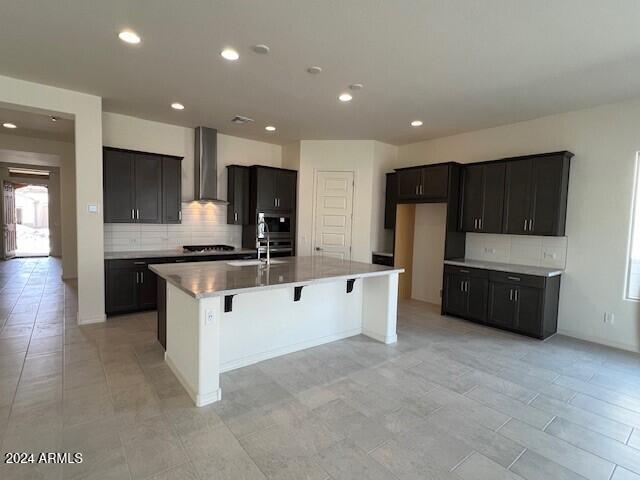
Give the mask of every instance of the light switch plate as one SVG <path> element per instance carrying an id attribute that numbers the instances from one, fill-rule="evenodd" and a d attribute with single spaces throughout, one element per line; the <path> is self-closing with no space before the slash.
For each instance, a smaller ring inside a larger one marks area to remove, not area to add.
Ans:
<path id="1" fill-rule="evenodd" d="M 98 211 L 98 206 L 95 204 L 88 204 L 87 207 L 87 211 L 90 213 L 97 213 Z"/>

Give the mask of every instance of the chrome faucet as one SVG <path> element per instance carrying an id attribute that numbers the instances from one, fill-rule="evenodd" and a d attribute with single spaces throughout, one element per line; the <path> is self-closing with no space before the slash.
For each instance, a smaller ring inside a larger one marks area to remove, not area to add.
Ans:
<path id="1" fill-rule="evenodd" d="M 266 233 L 266 260 L 262 260 L 260 257 L 261 248 L 260 243 L 258 243 L 257 254 L 258 260 L 264 261 L 266 265 L 270 265 L 270 235 L 268 226 L 262 217 L 259 221 L 257 225 L 258 231 L 258 237 L 260 237 L 260 230 L 262 226 L 264 233 Z"/>

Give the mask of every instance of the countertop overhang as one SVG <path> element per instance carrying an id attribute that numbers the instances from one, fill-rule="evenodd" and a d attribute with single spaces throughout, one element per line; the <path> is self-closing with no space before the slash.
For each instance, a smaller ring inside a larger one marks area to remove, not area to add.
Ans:
<path id="1" fill-rule="evenodd" d="M 232 295 L 254 291 L 290 287 L 298 287 L 344 279 L 345 280 L 368 277 L 388 275 L 394 273 L 403 273 L 404 269 L 351 261 L 346 261 L 330 258 L 304 256 L 278 258 L 278 263 L 273 263 L 269 266 L 258 265 L 231 266 L 225 260 L 209 262 L 152 265 L 148 267 L 160 277 L 196 299 L 211 297 Z"/>

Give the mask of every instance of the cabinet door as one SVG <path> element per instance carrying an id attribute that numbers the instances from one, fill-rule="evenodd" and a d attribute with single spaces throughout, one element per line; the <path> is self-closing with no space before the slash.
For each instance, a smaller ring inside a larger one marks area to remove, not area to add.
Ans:
<path id="1" fill-rule="evenodd" d="M 541 316 L 542 310 L 542 295 L 543 291 L 539 289 L 528 287 L 517 287 L 518 309 L 517 322 L 515 328 L 524 333 L 540 337 L 542 334 L 542 320 Z"/>
<path id="2" fill-rule="evenodd" d="M 138 307 L 138 284 L 137 280 L 138 269 L 132 268 L 108 268 L 106 277 L 107 279 L 107 313 L 115 313 L 127 311 L 135 311 Z"/>
<path id="3" fill-rule="evenodd" d="M 468 312 L 467 303 L 467 293 L 465 290 L 465 283 L 468 279 L 468 277 L 461 275 L 449 273 L 445 275 L 445 281 L 444 296 L 443 300 L 445 313 L 466 317 Z"/>
<path id="4" fill-rule="evenodd" d="M 384 229 L 395 229 L 397 194 L 397 173 L 388 173 L 386 176 L 385 210 L 384 217 Z"/>
<path id="5" fill-rule="evenodd" d="M 105 223 L 132 223 L 135 221 L 134 216 L 135 203 L 134 194 L 134 170 L 132 157 L 130 153 L 115 150 L 103 149 L 103 158 L 104 218 Z"/>
<path id="6" fill-rule="evenodd" d="M 532 220 L 532 228 L 529 233 L 533 235 L 558 235 L 557 229 L 560 204 L 561 187 L 563 176 L 563 164 L 562 159 L 556 156 L 539 158 L 533 161 L 532 176 L 532 205 L 530 217 Z"/>
<path id="7" fill-rule="evenodd" d="M 398 198 L 401 199 L 416 199 L 418 196 L 418 190 L 421 184 L 422 178 L 422 169 L 411 169 L 409 170 L 401 170 L 397 172 Z"/>
<path id="8" fill-rule="evenodd" d="M 134 159 L 135 181 L 135 198 L 136 218 L 139 223 L 162 223 L 162 157 L 140 153 L 133 154 Z"/>
<path id="9" fill-rule="evenodd" d="M 144 267 L 138 271 L 139 278 L 138 293 L 138 309 L 155 309 L 157 305 L 157 276 L 146 267 Z"/>
<path id="10" fill-rule="evenodd" d="M 468 277 L 468 317 L 475 320 L 483 322 L 486 321 L 487 312 L 488 280 L 485 278 Z"/>
<path id="11" fill-rule="evenodd" d="M 481 231 L 484 233 L 502 233 L 505 189 L 505 163 L 496 163 L 485 165 L 484 170 L 483 203 L 483 210 L 481 224 Z"/>
<path id="12" fill-rule="evenodd" d="M 249 185 L 249 170 L 247 167 L 235 166 L 230 166 L 227 168 L 228 176 L 228 188 L 227 199 L 229 202 L 227 209 L 227 224 L 244 225 L 248 223 Z"/>
<path id="13" fill-rule="evenodd" d="M 278 172 L 276 186 L 277 209 L 289 211 L 295 209 L 296 197 L 296 187 L 297 177 L 296 172 L 290 171 L 282 170 Z"/>
<path id="14" fill-rule="evenodd" d="M 517 304 L 515 300 L 514 286 L 506 283 L 490 282 L 489 289 L 489 306 L 487 323 L 504 328 L 515 328 L 516 322 Z"/>
<path id="15" fill-rule="evenodd" d="M 257 190 L 256 194 L 258 210 L 272 210 L 276 208 L 276 180 L 278 172 L 274 169 L 264 168 L 256 168 L 256 186 Z"/>
<path id="16" fill-rule="evenodd" d="M 421 195 L 420 196 L 426 199 L 444 199 L 447 197 L 448 189 L 449 169 L 449 165 L 438 165 L 440 166 L 426 167 L 422 169 Z"/>
<path id="17" fill-rule="evenodd" d="M 517 160 L 507 162 L 506 167 L 505 190 L 505 212 L 504 233 L 511 234 L 529 234 L 525 222 L 529 221 L 531 210 L 531 186 L 532 164 L 532 160 Z"/>
<path id="18" fill-rule="evenodd" d="M 162 206 L 163 223 L 181 223 L 181 160 L 165 156 L 162 160 Z"/>
<path id="19" fill-rule="evenodd" d="M 485 165 L 471 165 L 463 168 L 463 186 L 462 203 L 461 230 L 465 232 L 474 232 L 480 229 L 479 221 L 482 217 L 483 209 L 485 174 Z"/>

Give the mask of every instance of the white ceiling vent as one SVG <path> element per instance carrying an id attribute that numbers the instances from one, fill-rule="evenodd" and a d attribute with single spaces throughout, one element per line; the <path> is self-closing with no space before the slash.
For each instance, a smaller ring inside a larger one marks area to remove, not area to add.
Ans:
<path id="1" fill-rule="evenodd" d="M 235 124 L 245 124 L 249 123 L 254 122 L 254 120 L 248 117 L 243 116 L 239 115 L 237 115 L 232 118 L 231 122 Z"/>

